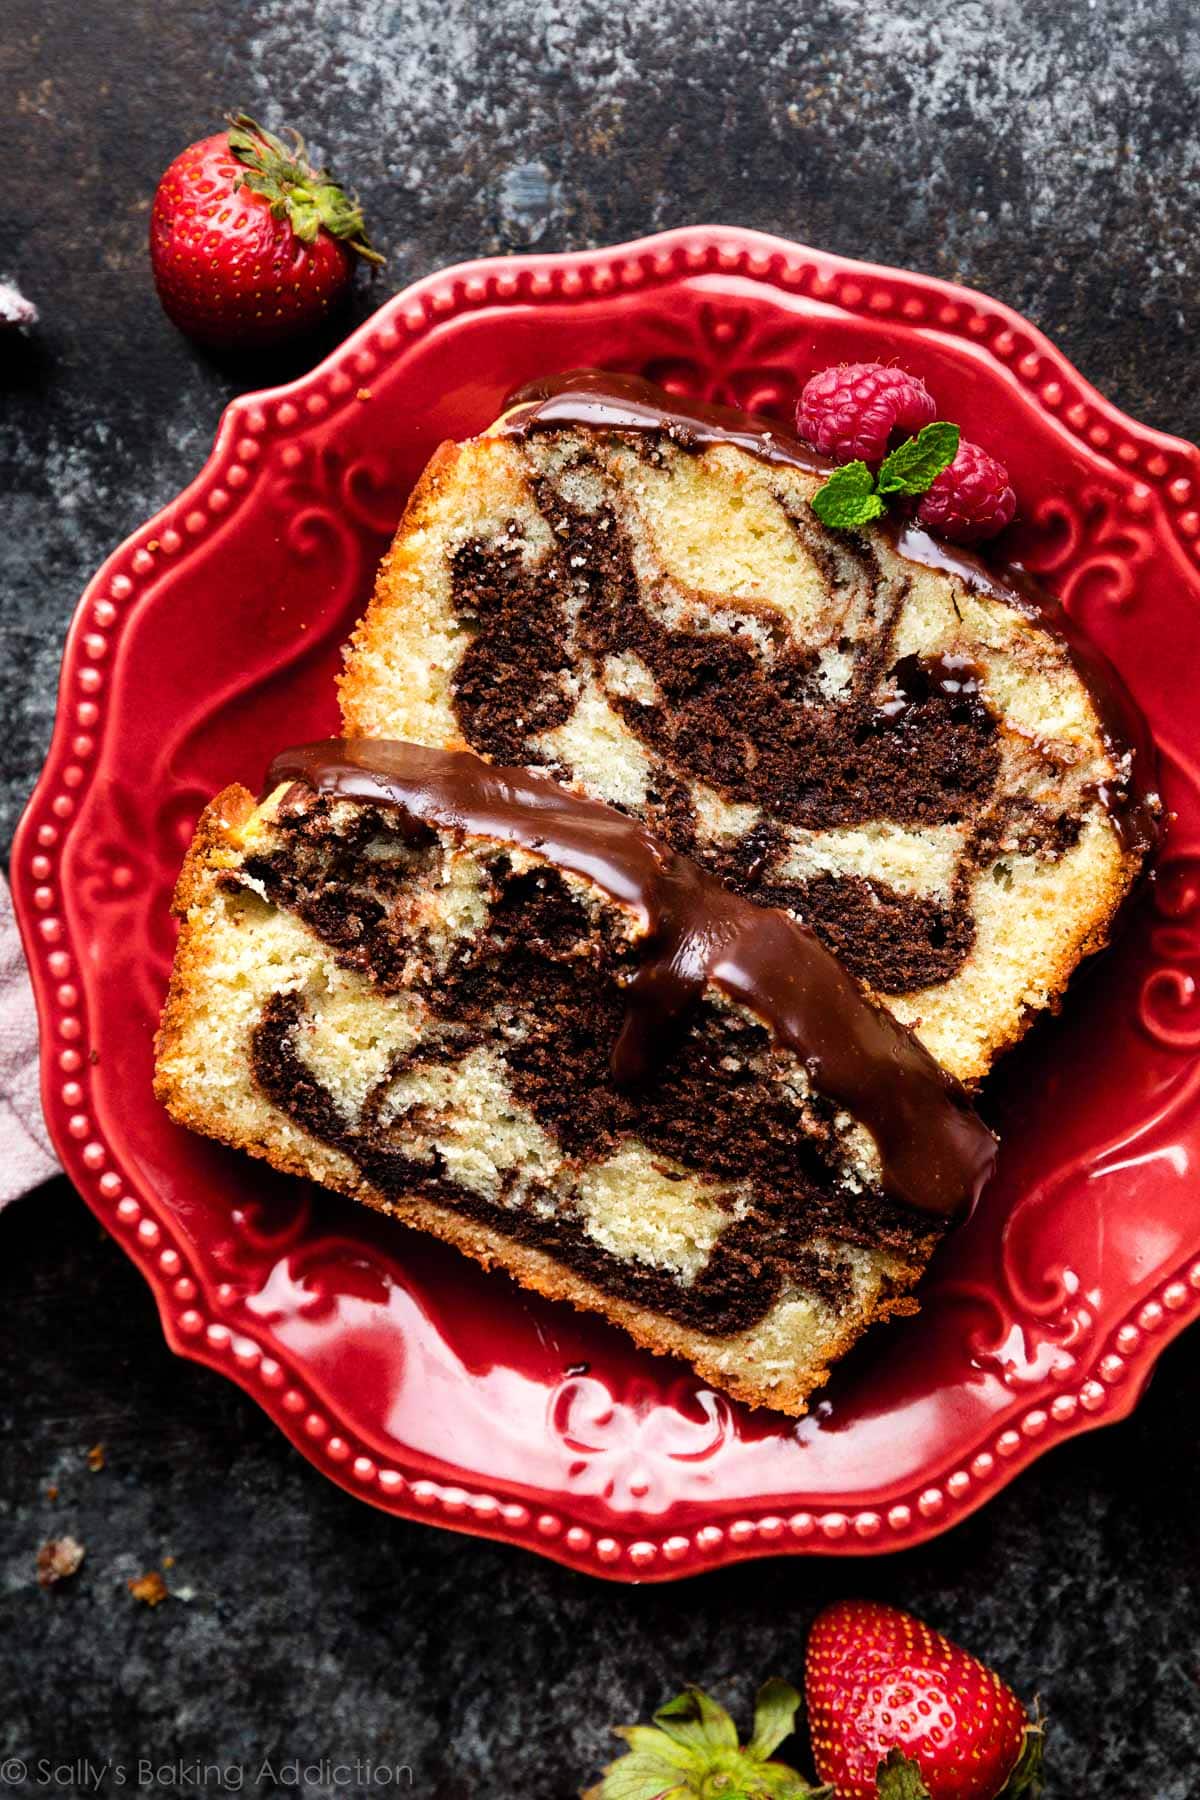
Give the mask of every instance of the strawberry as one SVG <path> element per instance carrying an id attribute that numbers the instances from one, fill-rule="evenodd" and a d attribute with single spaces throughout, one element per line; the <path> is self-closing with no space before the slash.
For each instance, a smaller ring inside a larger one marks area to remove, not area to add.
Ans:
<path id="1" fill-rule="evenodd" d="M 830 1783 L 841 1800 L 955 1800 L 1012 1800 L 1041 1793 L 1042 1727 L 1039 1718 L 1029 1719 L 1013 1691 L 982 1663 L 921 1622 L 900 1611 L 874 1602 L 842 1601 L 827 1608 L 814 1623 L 807 1652 L 806 1693 L 816 1766 L 822 1779 Z"/>
<path id="2" fill-rule="evenodd" d="M 356 256 L 378 263 L 383 260 L 367 241 L 361 206 L 334 183 L 328 172 L 311 167 L 302 138 L 292 131 L 289 145 L 241 113 L 230 118 L 228 130 L 192 144 L 167 168 L 156 190 L 150 225 L 151 265 L 159 296 L 170 318 L 189 335 L 213 347 L 232 348 L 271 345 L 305 333 L 317 325 L 349 288 Z"/>
<path id="3" fill-rule="evenodd" d="M 629 1750 L 608 1767 L 600 1784 L 587 1791 L 582 1800 L 833 1800 L 830 1788 L 816 1788 L 792 1768 L 773 1759 L 773 1752 L 793 1730 L 801 1695 L 785 1681 L 771 1678 L 758 1692 L 751 1740 L 740 1748 L 736 1726 L 727 1711 L 699 1689 L 690 1688 L 655 1712 L 653 1726 L 617 1727 L 615 1733 L 627 1742 Z"/>

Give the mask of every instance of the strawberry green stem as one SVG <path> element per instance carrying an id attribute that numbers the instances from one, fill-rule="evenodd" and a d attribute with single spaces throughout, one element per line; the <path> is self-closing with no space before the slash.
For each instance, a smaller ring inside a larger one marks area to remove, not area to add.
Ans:
<path id="1" fill-rule="evenodd" d="M 385 260 L 370 243 L 360 202 L 337 184 L 328 170 L 312 168 L 301 134 L 288 128 L 289 144 L 244 113 L 229 114 L 227 140 L 231 151 L 245 170 L 237 183 L 268 199 L 273 217 L 288 219 L 298 240 L 312 244 L 323 228 L 364 259 L 378 265 Z"/>
<path id="2" fill-rule="evenodd" d="M 997 1800 L 1034 1800 L 1043 1793 L 1044 1781 L 1044 1757 L 1045 1721 L 1039 1702 L 1035 1701 L 1032 1716 L 1025 1729 L 1020 1754 Z"/>

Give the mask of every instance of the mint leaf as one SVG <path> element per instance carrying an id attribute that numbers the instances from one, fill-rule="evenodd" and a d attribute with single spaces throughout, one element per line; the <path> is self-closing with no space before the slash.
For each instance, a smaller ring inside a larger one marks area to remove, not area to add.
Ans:
<path id="1" fill-rule="evenodd" d="M 780 1678 L 770 1678 L 759 1690 L 756 1700 L 752 1737 L 746 1747 L 747 1754 L 764 1762 L 794 1729 L 796 1716 L 801 1704 L 801 1698 L 796 1689 Z"/>
<path id="2" fill-rule="evenodd" d="M 926 426 L 914 437 L 908 438 L 886 457 L 879 470 L 878 491 L 884 495 L 893 494 L 919 496 L 927 491 L 938 474 L 954 460 L 960 442 L 960 428 L 955 424 L 939 421 Z"/>
<path id="3" fill-rule="evenodd" d="M 836 469 L 813 497 L 811 504 L 819 520 L 827 526 L 837 529 L 855 528 L 876 518 L 884 511 L 883 502 L 875 492 L 873 479 L 867 465 L 861 461 L 853 461 Z"/>
<path id="4" fill-rule="evenodd" d="M 919 1766 L 916 1762 L 904 1756 L 898 1748 L 893 1748 L 885 1759 L 878 1764 L 876 1771 L 876 1783 L 879 1800 L 931 1800 L 930 1793 L 923 1780 Z"/>

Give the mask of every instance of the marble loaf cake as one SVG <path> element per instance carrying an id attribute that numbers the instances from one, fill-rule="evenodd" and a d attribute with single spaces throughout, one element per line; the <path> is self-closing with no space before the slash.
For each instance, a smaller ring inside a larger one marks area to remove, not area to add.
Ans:
<path id="1" fill-rule="evenodd" d="M 156 1091 L 180 1123 L 348 1194 L 431 1233 L 541 1293 L 603 1313 L 650 1350 L 681 1355 L 707 1380 L 750 1402 L 796 1412 L 870 1321 L 915 1308 L 909 1294 L 947 1223 L 969 1208 L 992 1165 L 996 1146 L 958 1085 L 811 934 L 781 911 L 753 906 L 626 816 L 523 770 L 494 767 L 471 754 L 394 743 L 332 742 L 277 758 L 263 802 L 232 786 L 205 810 L 176 891 L 182 931 L 157 1049 Z"/>
<path id="2" fill-rule="evenodd" d="M 636 816 L 742 894 L 801 917 L 959 1079 L 975 1085 L 1039 1010 L 1055 1005 L 1079 959 L 1102 944 L 1154 836 L 1151 753 L 1125 690 L 1046 594 L 900 523 L 849 532 L 824 529 L 809 504 L 830 466 L 804 445 L 743 415 L 682 402 L 636 379 L 583 373 L 527 390 L 485 436 L 439 449 L 414 494 L 350 650 L 341 689 L 346 734 L 400 737 L 533 767 Z"/>

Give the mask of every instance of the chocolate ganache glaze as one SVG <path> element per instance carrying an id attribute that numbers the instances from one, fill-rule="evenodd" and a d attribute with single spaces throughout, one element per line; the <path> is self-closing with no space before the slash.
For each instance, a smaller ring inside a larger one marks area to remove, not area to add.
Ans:
<path id="1" fill-rule="evenodd" d="M 640 377 L 593 369 L 579 369 L 527 384 L 510 395 L 499 427 L 505 435 L 522 437 L 534 431 L 568 427 L 584 427 L 613 432 L 665 433 L 681 449 L 698 452 L 716 445 L 732 445 L 772 464 L 797 468 L 809 474 L 830 474 L 835 462 L 771 423 L 729 407 L 678 396 Z"/>
<path id="2" fill-rule="evenodd" d="M 968 588 L 1008 604 L 1064 643 L 1077 673 L 1090 694 L 1104 740 L 1120 772 L 1114 780 L 1099 784 L 1096 792 L 1124 849 L 1146 855 L 1158 844 L 1162 807 L 1157 788 L 1156 752 L 1144 719 L 1118 672 L 1057 601 L 1018 566 L 993 567 L 969 550 L 941 541 L 910 520 L 891 515 L 878 522 L 896 552 L 909 561 L 954 576 Z M 679 450 L 698 453 L 721 444 L 734 446 L 769 464 L 794 468 L 811 475 L 828 474 L 836 464 L 781 427 L 730 408 L 678 396 L 634 375 L 581 368 L 530 383 L 511 393 L 497 428 L 501 434 L 519 439 L 546 429 L 583 428 L 613 433 L 665 434 Z"/>
<path id="3" fill-rule="evenodd" d="M 315 743 L 284 752 L 271 764 L 265 791 L 300 782 L 316 793 L 392 810 L 418 836 L 433 826 L 518 845 L 591 882 L 640 917 L 646 929 L 642 959 L 625 991 L 626 1017 L 613 1054 L 613 1079 L 628 1085 L 647 1082 L 675 1045 L 691 1008 L 709 982 L 760 1020 L 777 1044 L 804 1062 L 815 1087 L 869 1130 L 879 1149 L 884 1187 L 891 1197 L 919 1211 L 950 1219 L 968 1213 L 995 1163 L 996 1144 L 960 1088 L 901 1023 L 869 1001 L 856 981 L 810 931 L 780 911 L 754 906 L 709 877 L 635 821 L 524 769 L 497 767 L 467 752 L 440 751 L 395 741 L 361 739 Z"/>

